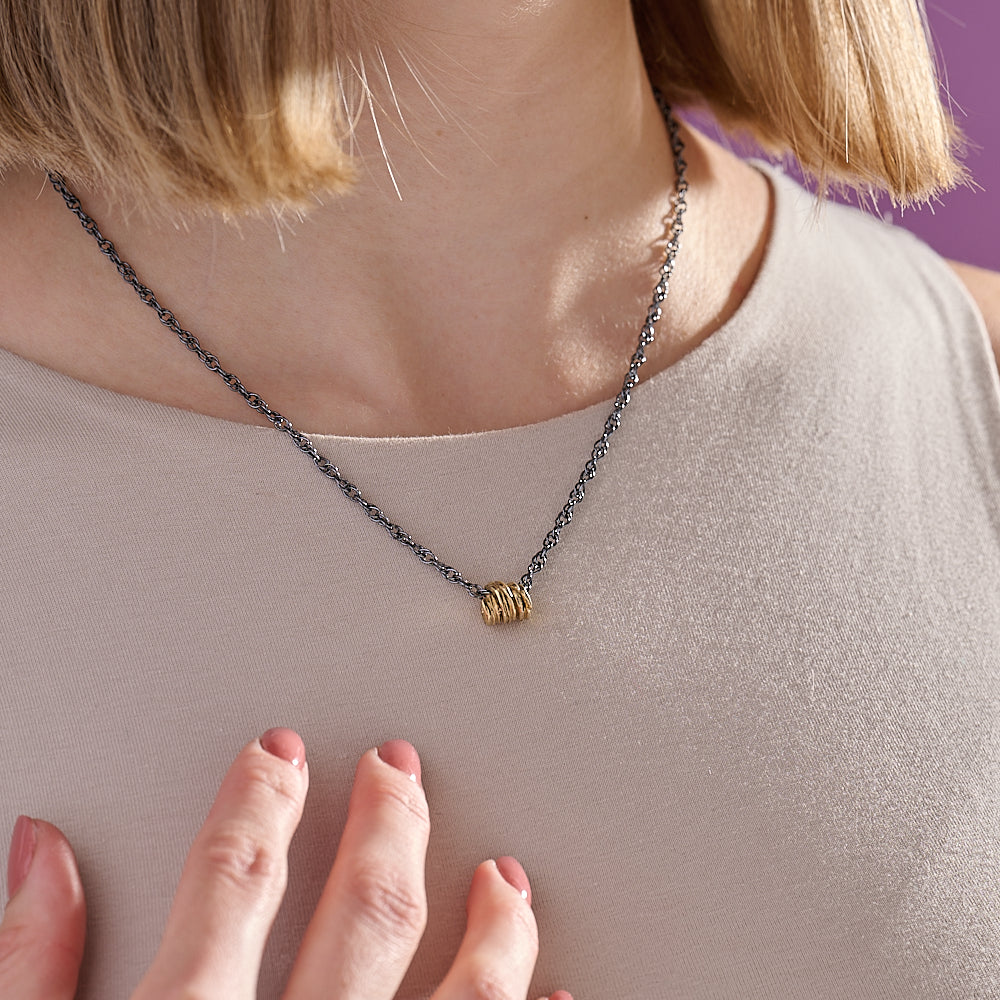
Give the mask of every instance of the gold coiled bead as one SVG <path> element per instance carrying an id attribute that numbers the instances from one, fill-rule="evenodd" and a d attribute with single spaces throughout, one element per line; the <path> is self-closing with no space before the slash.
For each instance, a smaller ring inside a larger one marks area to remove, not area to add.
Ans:
<path id="1" fill-rule="evenodd" d="M 488 625 L 524 620 L 531 616 L 532 604 L 529 592 L 520 583 L 507 583 L 496 581 L 487 585 L 485 589 L 489 592 L 481 601 L 482 619 Z"/>

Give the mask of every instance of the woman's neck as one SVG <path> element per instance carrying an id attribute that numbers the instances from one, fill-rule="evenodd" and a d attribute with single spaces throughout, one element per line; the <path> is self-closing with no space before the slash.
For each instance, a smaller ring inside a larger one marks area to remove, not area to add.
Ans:
<path id="1" fill-rule="evenodd" d="M 194 220 L 175 226 L 106 204 L 99 191 L 81 192 L 85 207 L 164 303 L 251 388 L 306 429 L 364 434 L 443 433 L 531 422 L 612 396 L 632 350 L 655 278 L 674 175 L 667 133 L 646 79 L 627 4 L 618 0 L 469 4 L 420 1 L 409 18 L 396 14 L 398 45 L 371 40 L 355 63 L 371 90 L 353 139 L 359 168 L 356 189 L 348 196 L 325 198 L 306 219 Z M 39 179 L 22 173 L 0 188 L 2 227 L 29 250 L 13 269 L 16 304 L 0 316 L 0 345 L 105 387 L 233 419 L 254 419 L 238 400 L 198 372 L 196 359 L 172 344 L 50 191 L 37 195 Z M 685 352 L 701 334 L 732 294 L 732 276 L 712 274 L 715 289 L 689 290 L 704 315 L 686 317 L 683 301 L 666 320 L 662 363 Z M 693 202 L 709 205 L 714 176 L 708 144 L 689 136 Z M 766 211 L 757 206 L 733 259 L 741 274 L 761 237 Z M 15 331 L 27 321 L 34 334 L 26 345 Z"/>

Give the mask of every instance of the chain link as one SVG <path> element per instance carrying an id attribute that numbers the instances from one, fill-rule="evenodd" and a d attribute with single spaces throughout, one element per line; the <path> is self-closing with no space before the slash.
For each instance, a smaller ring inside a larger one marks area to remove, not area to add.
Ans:
<path id="1" fill-rule="evenodd" d="M 172 311 L 162 306 L 151 289 L 141 282 L 132 266 L 120 257 L 113 242 L 104 237 L 93 218 L 85 212 L 78 198 L 70 191 L 61 175 L 49 172 L 49 181 L 84 228 L 94 239 L 101 253 L 112 262 L 123 279 L 146 305 L 156 312 L 160 322 L 211 371 L 217 374 L 227 387 L 241 396 L 250 408 L 264 416 L 276 430 L 286 435 L 348 499 L 358 504 L 372 521 L 382 526 L 392 538 L 411 549 L 420 562 L 435 568 L 446 581 L 461 586 L 479 600 L 490 594 L 484 586 L 469 581 L 455 568 L 442 561 L 429 549 L 416 541 L 377 506 L 365 497 L 359 487 L 342 475 L 336 465 L 321 454 L 308 436 L 295 428 L 290 420 L 268 405 L 261 396 L 247 389 L 238 376 L 226 369 L 215 355 L 205 350 L 196 336 L 182 326 Z M 529 594 L 535 577 L 545 566 L 549 554 L 559 542 L 562 530 L 573 519 L 574 509 L 584 498 L 587 483 L 595 477 L 599 461 L 608 453 L 611 436 L 620 427 L 622 412 L 631 400 L 630 392 L 639 382 L 638 372 L 647 359 L 646 348 L 654 340 L 656 324 L 662 316 L 662 303 L 666 299 L 682 232 L 688 185 L 678 122 L 662 96 L 657 92 L 656 97 L 667 126 L 675 167 L 675 183 L 668 218 L 666 252 L 650 306 L 620 391 L 605 423 L 603 433 L 593 446 L 591 454 L 567 500 L 520 581 Z"/>
<path id="2" fill-rule="evenodd" d="M 558 514 L 540 549 L 533 557 L 519 583 L 530 593 L 534 576 L 545 567 L 549 553 L 559 542 L 563 528 L 572 520 L 575 508 L 585 497 L 587 483 L 595 477 L 598 463 L 608 453 L 611 437 L 620 426 L 623 412 L 631 398 L 631 391 L 639 382 L 639 369 L 647 362 L 646 347 L 654 341 L 656 324 L 662 316 L 662 304 L 666 299 L 682 232 L 688 186 L 683 142 L 679 134 L 679 125 L 662 96 L 657 92 L 657 100 L 666 123 L 675 164 L 675 184 L 669 221 L 665 255 L 636 350 L 632 356 L 621 389 L 605 422 L 603 433 L 593 445 L 592 452 L 566 502 Z"/>

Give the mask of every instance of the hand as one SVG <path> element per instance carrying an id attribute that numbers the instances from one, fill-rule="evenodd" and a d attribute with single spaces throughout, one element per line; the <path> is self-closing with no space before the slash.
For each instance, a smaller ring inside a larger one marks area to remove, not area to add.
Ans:
<path id="1" fill-rule="evenodd" d="M 131 1000 L 164 1000 L 180 996 L 210 1000 L 253 1000 L 265 942 L 285 890 L 288 847 L 302 813 L 308 782 L 303 743 L 294 731 L 278 729 L 245 746 L 229 770 L 206 821 L 190 849 L 158 953 Z M 363 755 L 357 767 L 346 824 L 333 868 L 303 940 L 283 1000 L 392 1000 L 412 959 L 426 924 L 424 865 L 430 826 L 417 753 L 407 742 L 395 740 Z M 16 830 L 7 874 L 11 897 L 0 925 L 0 996 L 29 1000 L 73 1000 L 84 944 L 85 909 L 82 886 L 70 845 L 58 829 L 45 821 L 20 819 Z M 483 862 L 475 871 L 467 903 L 467 928 L 457 955 L 432 1000 L 466 1000 L 471 997 L 525 999 L 538 952 L 527 876 L 514 858 Z M 548 1000 L 573 1000 L 563 990 Z"/>

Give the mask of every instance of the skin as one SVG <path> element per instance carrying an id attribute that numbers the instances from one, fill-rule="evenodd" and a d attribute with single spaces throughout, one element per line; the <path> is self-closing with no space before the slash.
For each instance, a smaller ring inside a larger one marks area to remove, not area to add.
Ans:
<path id="1" fill-rule="evenodd" d="M 228 770 L 213 806 L 188 855 L 159 951 L 130 1000 L 168 1000 L 182 996 L 218 1000 L 254 1000 L 263 948 L 285 890 L 288 847 L 305 806 L 308 778 L 303 741 L 291 730 L 273 730 L 245 747 Z M 334 865 L 300 949 L 283 1000 L 392 1000 L 412 959 L 427 921 L 424 864 L 430 831 L 428 803 L 419 782 L 420 764 L 414 747 L 396 739 L 363 755 L 357 767 L 348 816 Z M 0 995 L 25 1000 L 73 1000 L 84 946 L 85 910 L 82 886 L 71 848 L 58 828 L 37 819 L 33 824 L 34 850 L 26 873 L 10 870 L 16 884 L 0 925 Z M 460 1000 L 472 996 L 524 998 L 539 950 L 527 876 L 514 858 L 484 861 L 474 872 L 467 902 L 467 929 L 454 962 L 431 1000 Z M 573 1000 L 561 989 L 547 1000 Z"/>
<path id="2" fill-rule="evenodd" d="M 413 435 L 466 432 L 536 422 L 613 397 L 652 288 L 672 182 L 672 158 L 624 0 L 466 3 L 434 0 L 398 12 L 408 26 L 407 61 L 448 66 L 446 94 L 441 72 L 423 71 L 419 83 L 385 46 L 395 95 L 373 83 L 380 105 L 405 108 L 406 136 L 379 115 L 392 174 L 370 118 L 361 121 L 356 137 L 361 179 L 350 196 L 326 199 L 304 221 L 185 219 L 144 218 L 129 206 L 109 205 L 99 191 L 79 190 L 85 205 L 162 301 L 252 388 L 306 430 L 355 435 Z M 236 396 L 222 391 L 160 328 L 93 247 L 38 172 L 11 172 L 0 186 L 0 235 L 19 250 L 0 275 L 0 348 L 105 388 L 231 420 L 260 421 Z M 690 128 L 684 128 L 691 208 L 668 309 L 649 354 L 648 375 L 671 365 L 722 325 L 737 309 L 759 269 L 769 235 L 770 191 L 762 175 Z M 999 276 L 956 265 L 1000 344 Z M 435 114 L 422 88 L 442 90 L 450 118 Z"/>
<path id="3" fill-rule="evenodd" d="M 1000 274 L 989 270 L 957 262 L 949 262 L 956 274 L 964 283 L 978 305 L 983 315 L 988 334 L 991 340 L 996 357 L 1000 362 Z"/>
<path id="4" fill-rule="evenodd" d="M 401 135 L 379 116 L 402 199 L 397 198 L 371 121 L 362 122 L 356 139 L 363 165 L 355 192 L 317 207 L 304 222 L 290 221 L 279 236 L 273 220 L 243 220 L 238 229 L 215 220 L 190 220 L 180 228 L 108 205 L 99 192 L 79 191 L 85 205 L 161 299 L 250 386 L 306 430 L 365 435 L 413 435 L 471 431 L 540 421 L 615 396 L 652 291 L 673 180 L 672 152 L 645 75 L 626 0 L 564 0 L 531 5 L 502 0 L 475 5 L 435 0 L 398 13 L 408 27 L 408 50 L 450 67 L 445 95 L 442 72 L 425 74 L 463 128 L 435 114 L 416 81 L 386 55 L 410 136 Z M 0 278 L 0 347 L 107 388 L 233 420 L 257 419 L 236 397 L 224 392 L 168 337 L 92 245 L 38 172 L 11 174 L 0 190 L 0 233 L 20 251 Z M 770 208 L 769 185 L 762 175 L 687 128 L 690 218 L 668 312 L 651 353 L 650 374 L 676 361 L 731 316 L 752 282 L 767 242 Z"/>

